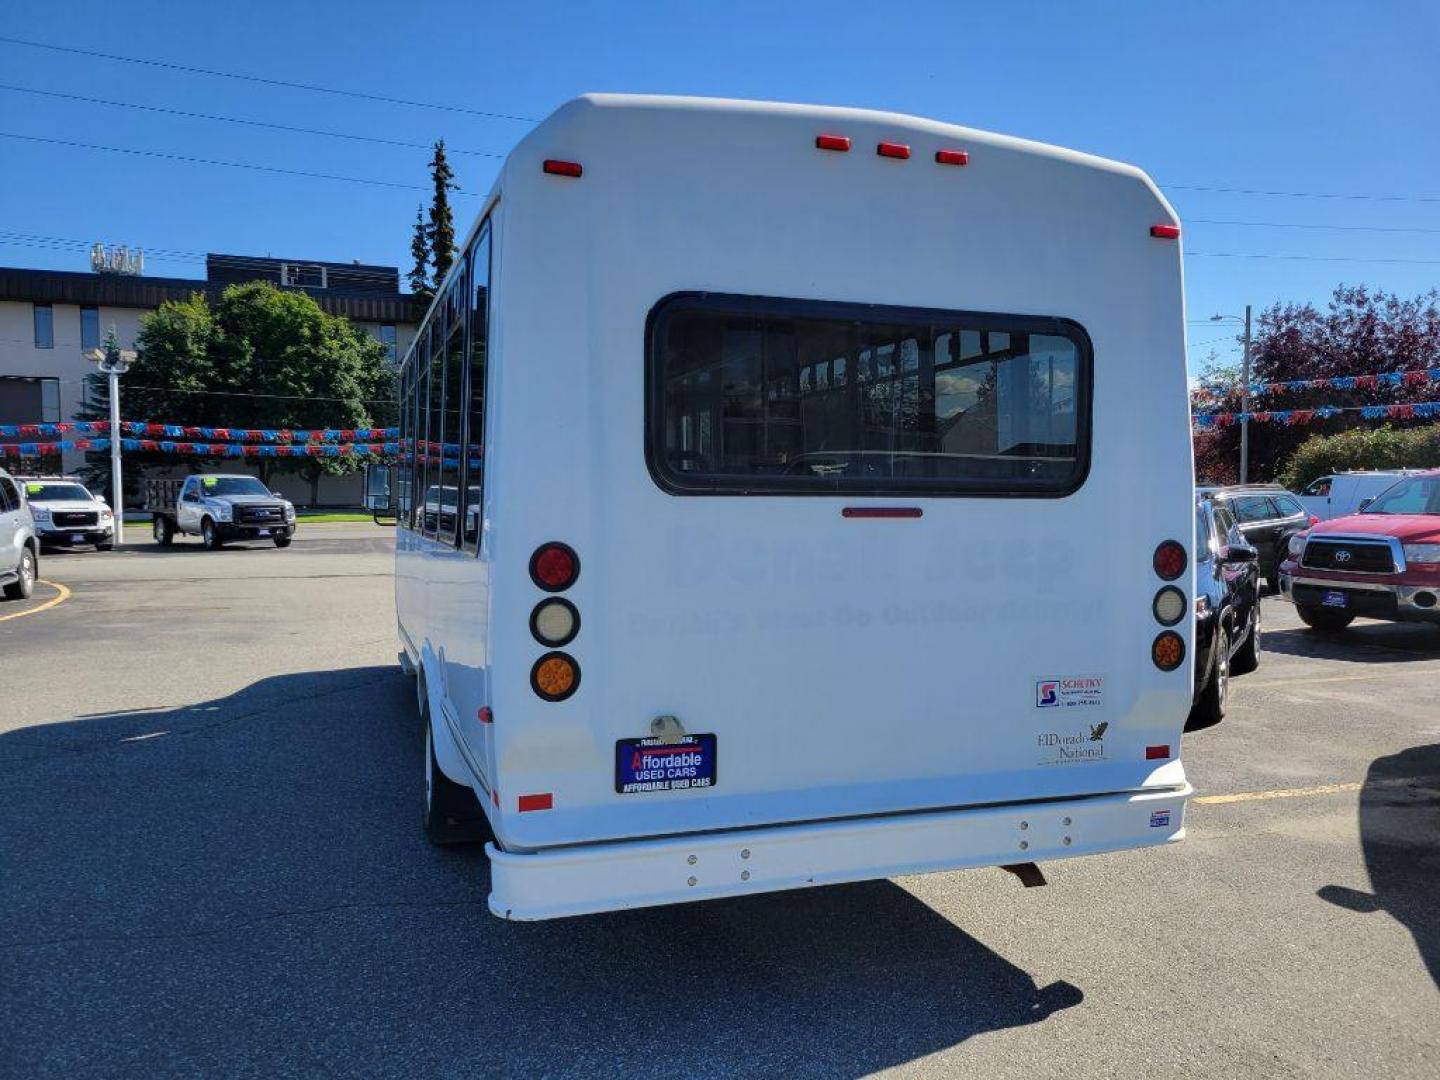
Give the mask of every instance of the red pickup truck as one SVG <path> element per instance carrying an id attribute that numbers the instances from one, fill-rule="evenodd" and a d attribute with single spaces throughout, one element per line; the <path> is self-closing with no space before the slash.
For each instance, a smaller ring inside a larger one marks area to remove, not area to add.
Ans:
<path id="1" fill-rule="evenodd" d="M 1290 540 L 1288 558 L 1280 565 L 1281 592 L 1295 603 L 1300 619 L 1317 630 L 1341 630 L 1358 616 L 1393 621 L 1424 621 L 1440 625 L 1440 473 L 1438 469 L 1403 478 L 1363 505 L 1358 513 L 1321 522 Z"/>

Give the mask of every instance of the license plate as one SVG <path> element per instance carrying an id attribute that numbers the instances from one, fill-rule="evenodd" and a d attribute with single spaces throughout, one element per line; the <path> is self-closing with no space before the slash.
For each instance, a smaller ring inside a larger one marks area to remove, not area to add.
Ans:
<path id="1" fill-rule="evenodd" d="M 71 534 L 71 543 L 84 543 L 86 539 L 84 533 Z"/>
<path id="2" fill-rule="evenodd" d="M 258 536 L 264 537 L 268 537 L 270 534 L 270 529 L 258 529 Z"/>
<path id="3" fill-rule="evenodd" d="M 1328 607 L 1335 607 L 1342 608 L 1347 605 L 1347 601 L 1345 593 L 1339 590 L 1328 590 L 1323 593 L 1322 600 L 1322 605 Z"/>
<path id="4" fill-rule="evenodd" d="M 616 748 L 615 791 L 620 794 L 710 788 L 716 784 L 717 764 L 717 737 L 713 734 L 698 734 L 684 737 L 679 742 L 663 743 L 657 738 L 617 740 Z"/>

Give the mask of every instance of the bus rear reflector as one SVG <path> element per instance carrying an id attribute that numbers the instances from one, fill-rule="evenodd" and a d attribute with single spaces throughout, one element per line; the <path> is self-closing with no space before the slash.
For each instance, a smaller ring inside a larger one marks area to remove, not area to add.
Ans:
<path id="1" fill-rule="evenodd" d="M 821 135 L 816 137 L 815 144 L 816 148 L 829 151 L 848 152 L 851 148 L 851 141 L 849 137 L 834 135 Z"/>
<path id="2" fill-rule="evenodd" d="M 921 507 L 870 507 L 842 507 L 842 517 L 849 518 L 918 518 L 924 515 Z"/>
<path id="3" fill-rule="evenodd" d="M 1149 231 L 1151 236 L 1155 238 L 1170 239 L 1178 239 L 1180 236 L 1180 229 L 1179 225 L 1163 224 L 1152 225 Z"/>
<path id="4" fill-rule="evenodd" d="M 583 172 L 581 164 L 574 162 L 552 159 L 546 159 L 543 164 L 543 171 L 547 174 L 576 178 L 581 177 Z"/>
<path id="5" fill-rule="evenodd" d="M 948 165 L 963 166 L 968 164 L 968 152 L 959 150 L 938 150 L 935 155 L 936 163 Z"/>
<path id="6" fill-rule="evenodd" d="M 553 793 L 539 793 L 533 794 L 520 795 L 517 800 L 518 810 L 522 812 L 549 810 L 553 808 Z"/>
<path id="7" fill-rule="evenodd" d="M 900 159 L 908 159 L 910 155 L 910 147 L 905 144 L 890 142 L 882 142 L 877 145 L 877 155 L 886 157 Z"/>
<path id="8" fill-rule="evenodd" d="M 487 724 L 493 723 L 493 713 L 490 707 L 479 707 L 477 714 L 477 718 L 480 723 Z"/>
<path id="9" fill-rule="evenodd" d="M 1169 746 L 1165 744 L 1159 745 L 1151 745 L 1146 747 L 1145 756 L 1147 760 L 1167 759 L 1171 756 Z"/>

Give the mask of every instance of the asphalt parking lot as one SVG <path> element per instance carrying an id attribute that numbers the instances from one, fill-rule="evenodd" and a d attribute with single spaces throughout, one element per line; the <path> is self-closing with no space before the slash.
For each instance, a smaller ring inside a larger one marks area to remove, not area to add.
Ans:
<path id="1" fill-rule="evenodd" d="M 1048 888 L 1026 890 L 1001 870 L 957 873 L 527 925 L 502 923 L 486 911 L 487 867 L 481 850 L 433 850 L 419 830 L 423 750 L 410 684 L 396 666 L 389 533 L 369 526 L 310 526 L 286 552 L 260 544 L 207 554 L 192 542 L 162 551 L 131 527 L 134 549 L 46 557 L 42 585 L 29 605 L 0 605 L 0 1070 L 5 1076 L 596 1075 L 986 1076 L 1427 1077 L 1440 1071 L 1440 631 L 1368 622 L 1330 639 L 1304 631 L 1283 602 L 1268 599 L 1262 669 L 1233 683 L 1229 718 L 1184 740 L 1187 766 L 1199 793 L 1183 845 L 1047 865 Z"/>

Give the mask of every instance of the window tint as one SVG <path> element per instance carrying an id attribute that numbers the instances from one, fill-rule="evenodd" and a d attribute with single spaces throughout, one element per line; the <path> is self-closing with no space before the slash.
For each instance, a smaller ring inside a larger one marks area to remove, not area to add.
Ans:
<path id="1" fill-rule="evenodd" d="M 49 304 L 33 304 L 34 346 L 40 349 L 50 349 L 54 347 L 53 321 L 53 307 Z"/>
<path id="2" fill-rule="evenodd" d="M 470 352 L 468 368 L 468 421 L 465 451 L 466 498 L 462 518 L 462 544 L 468 551 L 478 551 L 483 517 L 485 400 L 488 351 L 488 307 L 490 276 L 490 233 L 488 224 L 482 226 L 470 258 Z"/>
<path id="3" fill-rule="evenodd" d="M 101 341 L 100 336 L 98 307 L 82 306 L 80 310 L 80 339 L 82 351 L 100 347 Z"/>
<path id="4" fill-rule="evenodd" d="M 1203 561 L 1211 556 L 1211 541 L 1210 524 L 1203 507 L 1197 506 L 1196 512 L 1195 557 L 1197 561 Z"/>
<path id="5" fill-rule="evenodd" d="M 1294 516 L 1306 513 L 1304 509 L 1292 496 L 1286 495 L 1275 496 L 1272 500 L 1281 516 Z"/>
<path id="6" fill-rule="evenodd" d="M 1235 517 L 1241 522 L 1246 523 L 1264 521 L 1279 516 L 1267 497 L 1258 496 L 1242 496 L 1231 501 L 1234 509 Z"/>
<path id="7" fill-rule="evenodd" d="M 1240 533 L 1233 517 L 1226 507 L 1216 503 L 1212 508 L 1217 536 L 1220 544 L 1225 545 L 1244 542 Z"/>
<path id="8" fill-rule="evenodd" d="M 443 432 L 443 416 L 445 356 L 443 319 L 431 326 L 427 387 L 427 429 L 424 453 L 426 464 L 425 505 L 423 510 L 422 533 L 432 537 L 438 534 L 440 521 L 441 447 Z"/>
<path id="9" fill-rule="evenodd" d="M 20 501 L 18 490 L 9 478 L 0 476 L 0 513 L 13 511 L 19 509 Z"/>
<path id="10" fill-rule="evenodd" d="M 648 446 L 652 474 L 670 491 L 698 493 L 1064 494 L 1079 487 L 1088 464 L 1090 354 L 1088 339 L 1078 326 L 1058 320 L 711 295 L 679 295 L 661 303 L 652 314 L 649 354 L 650 395 Z"/>

